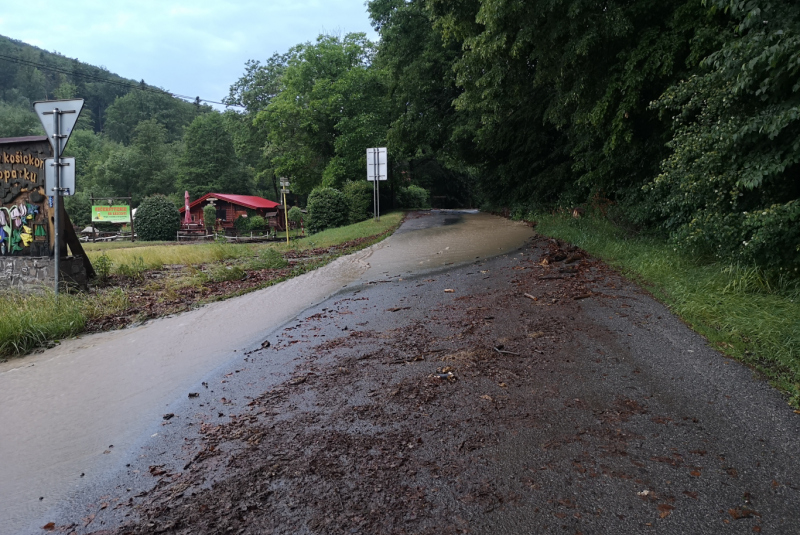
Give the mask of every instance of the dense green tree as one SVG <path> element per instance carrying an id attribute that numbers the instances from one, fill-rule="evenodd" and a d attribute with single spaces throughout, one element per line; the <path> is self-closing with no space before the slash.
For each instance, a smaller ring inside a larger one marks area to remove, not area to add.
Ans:
<path id="1" fill-rule="evenodd" d="M 128 145 L 134 137 L 134 131 L 138 124 L 145 120 L 155 119 L 166 128 L 167 142 L 172 142 L 180 140 L 186 127 L 192 122 L 199 113 L 207 113 L 210 108 L 203 106 L 199 108 L 189 103 L 173 97 L 168 93 L 136 90 L 117 98 L 105 111 L 104 132 L 113 140 Z"/>
<path id="2" fill-rule="evenodd" d="M 455 65 L 462 55 L 462 41 L 446 37 L 434 26 L 435 20 L 428 0 L 373 0 L 367 3 L 373 26 L 382 35 L 375 63 L 387 72 L 392 122 L 387 135 L 388 148 L 393 169 L 390 184 L 393 190 L 404 187 L 412 182 L 431 191 L 436 198 L 439 205 L 451 207 L 471 205 L 475 194 L 473 174 L 475 168 L 469 161 L 474 159 L 474 130 L 467 125 L 469 117 L 455 109 L 453 102 L 463 91 L 456 84 Z"/>
<path id="3" fill-rule="evenodd" d="M 338 185 L 363 173 L 366 147 L 379 145 L 384 139 L 388 121 L 386 96 L 382 84 L 380 71 L 371 69 L 375 48 L 363 34 L 348 34 L 341 38 L 334 36 L 320 36 L 316 43 L 300 44 L 289 51 L 285 69 L 280 76 L 280 92 L 269 100 L 268 106 L 256 114 L 255 125 L 266 133 L 264 151 L 272 163 L 275 175 L 289 177 L 293 183 L 293 191 L 305 195 L 324 180 L 326 184 Z"/>
<path id="4" fill-rule="evenodd" d="M 687 67 L 697 63 L 713 41 L 709 33 L 716 27 L 697 0 L 651 0 L 598 2 L 583 0 L 515 2 L 511 0 L 452 2 L 430 0 L 437 25 L 447 37 L 463 44 L 464 54 L 456 64 L 457 82 L 464 91 L 454 102 L 470 118 L 463 133 L 476 141 L 475 163 L 481 165 L 484 188 L 496 203 L 522 202 L 532 198 L 540 202 L 577 202 L 598 191 L 622 201 L 626 194 L 636 197 L 641 184 L 654 174 L 663 155 L 668 129 L 647 106 L 671 81 L 686 74 Z"/>
<path id="5" fill-rule="evenodd" d="M 38 135 L 44 135 L 44 131 L 36 114 L 27 106 L 16 106 L 0 102 L 0 137 L 18 137 Z"/>
<path id="6" fill-rule="evenodd" d="M 236 154 L 232 137 L 225 127 L 225 122 L 221 114 L 212 112 L 197 117 L 186 130 L 184 141 L 185 148 L 179 162 L 178 179 L 178 191 L 189 191 L 191 198 L 197 198 L 209 192 L 240 194 L 249 194 L 251 190 L 247 174 Z"/>
<path id="7" fill-rule="evenodd" d="M 728 35 L 724 46 L 703 61 L 704 69 L 669 88 L 653 106 L 673 118 L 674 134 L 669 146 L 673 153 L 663 162 L 663 171 L 648 188 L 653 197 L 652 209 L 663 217 L 665 225 L 679 242 L 724 257 L 737 257 L 775 267 L 798 268 L 800 264 L 800 81 L 800 6 L 762 0 L 712 0 L 710 9 L 728 12 L 738 24 Z"/>

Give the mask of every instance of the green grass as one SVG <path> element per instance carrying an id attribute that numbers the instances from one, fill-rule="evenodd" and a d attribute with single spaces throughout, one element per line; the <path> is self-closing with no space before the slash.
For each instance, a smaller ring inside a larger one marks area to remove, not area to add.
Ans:
<path id="1" fill-rule="evenodd" d="M 176 242 L 136 242 L 132 244 L 128 242 L 115 242 L 91 244 L 85 249 L 89 258 L 93 263 L 104 254 L 112 263 L 111 273 L 133 276 L 147 269 L 159 269 L 166 265 L 176 265 L 195 266 L 215 262 L 258 257 L 263 249 L 274 248 L 280 252 L 288 249 L 303 250 L 329 247 L 348 241 L 380 234 L 398 225 L 403 216 L 403 212 L 395 212 L 382 216 L 380 223 L 370 220 L 351 225 L 328 230 L 303 238 L 293 239 L 288 245 L 284 242 L 246 244 L 207 242 L 180 245 Z"/>
<path id="2" fill-rule="evenodd" d="M 770 277 L 755 266 L 729 265 L 692 257 L 663 240 L 643 237 L 630 237 L 607 221 L 594 218 L 575 219 L 565 216 L 536 214 L 537 231 L 543 235 L 555 237 L 574 244 L 611 265 L 641 284 L 717 348 L 763 373 L 775 386 L 788 394 L 791 405 L 800 406 L 800 280 L 781 276 Z"/>
<path id="3" fill-rule="evenodd" d="M 37 347 L 45 346 L 53 341 L 76 335 L 84 329 L 87 320 L 116 310 L 120 310 L 127 306 L 127 297 L 120 289 L 112 289 L 93 296 L 81 294 L 61 294 L 58 298 L 49 290 L 31 294 L 21 294 L 17 292 L 0 292 L 0 309 L 5 310 L 3 320 L 0 324 L 0 356 L 8 356 L 24 354 Z"/>

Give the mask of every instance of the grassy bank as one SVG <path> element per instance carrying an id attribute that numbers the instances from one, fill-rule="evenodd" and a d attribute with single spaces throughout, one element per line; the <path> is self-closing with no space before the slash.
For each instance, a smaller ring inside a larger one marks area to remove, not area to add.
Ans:
<path id="1" fill-rule="evenodd" d="M 399 226 L 404 214 L 398 212 L 383 216 L 380 222 L 367 221 L 326 231 L 291 242 L 248 244 L 218 243 L 179 244 L 174 243 L 140 244 L 133 246 L 126 242 L 112 242 L 86 247 L 96 269 L 105 261 L 112 283 L 94 287 L 87 293 L 62 293 L 57 300 L 51 292 L 38 294 L 0 293 L 0 306 L 5 318 L 0 324 L 0 358 L 22 355 L 40 347 L 45 347 L 60 339 L 83 333 L 92 320 L 118 315 L 124 316 L 141 305 L 143 296 L 149 296 L 156 309 L 165 313 L 175 313 L 175 307 L 170 308 L 170 300 L 191 300 L 191 306 L 242 294 L 321 267 L 339 256 L 375 243 Z M 228 283 L 265 270 L 274 272 L 260 282 L 243 286 Z M 178 268 L 153 278 L 152 273 L 168 265 Z M 217 284 L 212 295 L 193 291 Z M 294 259 L 292 267 L 287 267 L 289 263 L 284 257 Z M 179 294 L 182 289 L 192 290 Z M 349 244 L 360 239 L 357 245 Z M 195 293 L 195 297 L 185 295 Z"/>
<path id="2" fill-rule="evenodd" d="M 382 216 L 381 222 L 368 221 L 324 231 L 308 237 L 294 240 L 288 244 L 281 242 L 242 244 L 233 243 L 203 242 L 179 245 L 173 242 L 158 242 L 152 245 L 145 242 L 112 242 L 89 244 L 85 247 L 86 252 L 93 264 L 97 265 L 98 260 L 104 255 L 111 264 L 111 272 L 123 274 L 144 269 L 160 269 L 166 265 L 198 266 L 218 262 L 259 256 L 264 250 L 273 249 L 282 253 L 290 250 L 299 251 L 323 247 L 330 247 L 349 241 L 382 234 L 398 225 L 403 214 L 398 212 Z"/>
<path id="3" fill-rule="evenodd" d="M 558 238 L 576 245 L 605 261 L 639 283 L 667 305 L 696 331 L 705 336 L 713 346 L 763 373 L 774 386 L 787 393 L 793 406 L 800 407 L 800 279 L 768 275 L 752 266 L 722 264 L 693 257 L 676 249 L 665 241 L 650 238 L 630 237 L 607 221 L 593 218 L 576 219 L 559 215 L 536 215 L 537 231 L 543 235 Z"/>

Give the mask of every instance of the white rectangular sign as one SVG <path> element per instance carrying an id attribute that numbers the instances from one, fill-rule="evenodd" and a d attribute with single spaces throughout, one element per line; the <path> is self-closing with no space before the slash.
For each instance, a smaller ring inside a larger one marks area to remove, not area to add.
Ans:
<path id="1" fill-rule="evenodd" d="M 61 164 L 60 183 L 62 190 L 62 195 L 66 196 L 75 194 L 75 178 L 76 174 L 75 167 L 75 157 L 70 158 L 61 158 Z M 54 158 L 45 159 L 45 188 L 47 197 L 55 195 L 54 189 L 55 187 L 55 179 Z"/>
<path id="2" fill-rule="evenodd" d="M 387 149 L 385 148 L 367 148 L 367 181 L 373 181 L 377 180 L 384 181 L 388 179 L 388 170 Z"/>

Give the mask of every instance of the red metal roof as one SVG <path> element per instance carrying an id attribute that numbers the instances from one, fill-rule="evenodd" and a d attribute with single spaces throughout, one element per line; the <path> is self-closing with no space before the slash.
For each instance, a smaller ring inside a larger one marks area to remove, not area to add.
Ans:
<path id="1" fill-rule="evenodd" d="M 208 193 L 190 204 L 190 210 L 207 199 L 212 197 L 252 209 L 274 209 L 282 205 L 273 201 L 256 196 L 213 193 Z M 182 214 L 185 210 L 184 206 L 179 210 Z"/>

